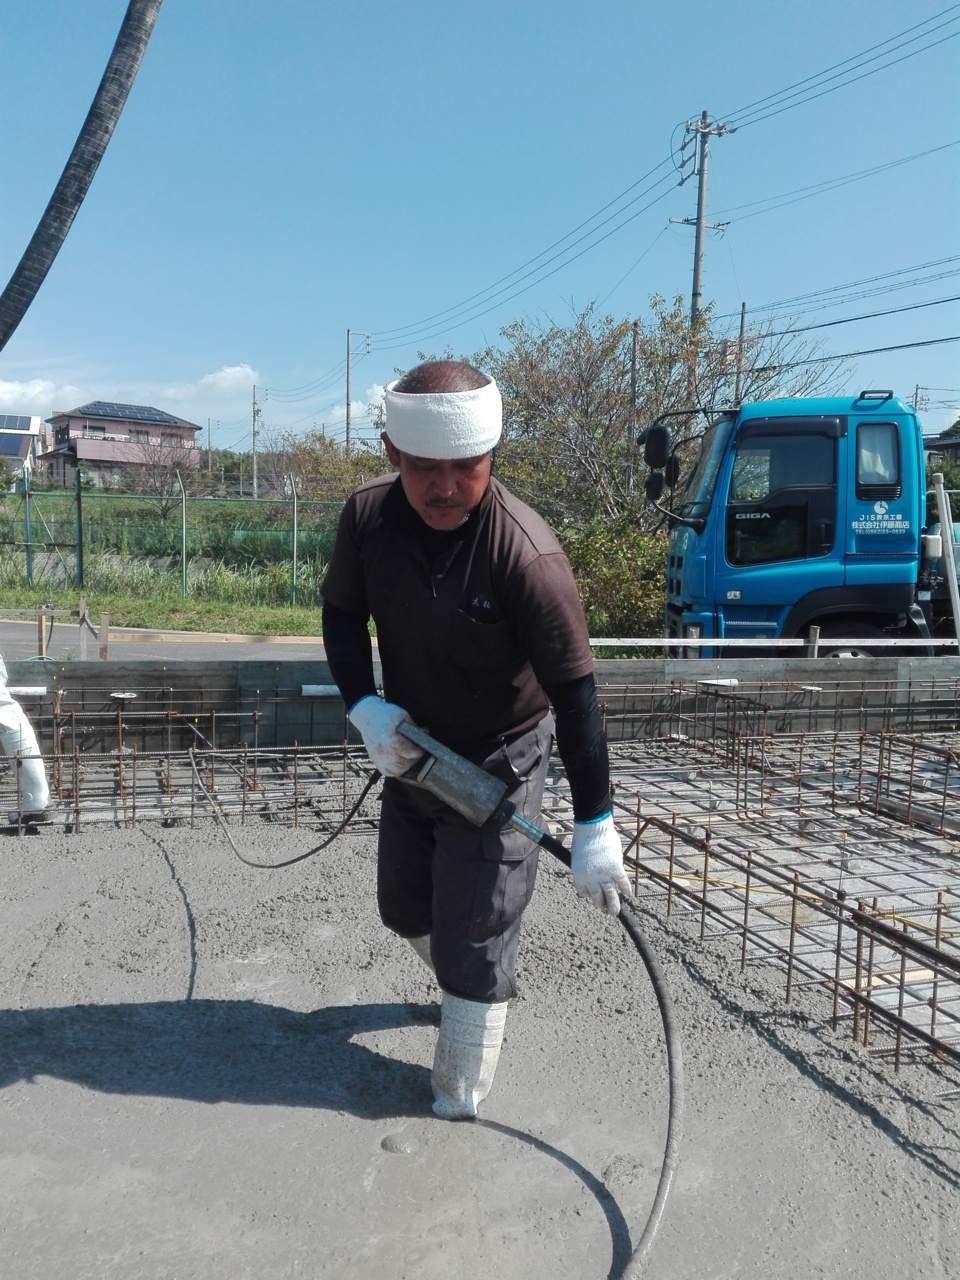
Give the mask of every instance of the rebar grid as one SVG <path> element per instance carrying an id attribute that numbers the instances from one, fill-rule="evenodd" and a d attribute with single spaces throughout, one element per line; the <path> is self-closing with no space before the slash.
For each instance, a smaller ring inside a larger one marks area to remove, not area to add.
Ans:
<path id="1" fill-rule="evenodd" d="M 832 1023 L 849 1022 L 850 1035 L 868 1051 L 901 1062 L 906 1052 L 960 1064 L 960 770 L 954 748 L 960 715 L 960 681 L 931 677 L 903 682 L 836 679 L 816 685 L 715 679 L 603 688 L 603 708 L 611 749 L 615 812 L 638 897 L 665 897 L 666 909 L 697 913 L 701 940 L 721 936 L 739 943 L 741 965 L 772 961 L 783 967 L 787 1002 L 800 984 L 819 987 L 830 995 Z M 265 714 L 276 729 L 277 699 L 217 700 L 158 686 L 146 691 L 86 690 L 67 699 L 58 694 L 41 736 L 57 802 L 54 820 L 75 831 L 88 824 L 191 823 L 211 815 L 228 828 L 266 822 L 331 834 L 344 822 L 370 773 L 366 755 L 356 746 L 263 746 Z M 562 769 L 549 775 L 543 817 L 555 834 L 570 832 L 573 817 Z M 0 761 L 0 806 L 18 814 L 15 760 Z M 349 823 L 353 833 L 374 833 L 377 809 L 374 792 Z"/>
<path id="2" fill-rule="evenodd" d="M 630 838 L 627 856 L 638 895 L 649 885 L 666 892 L 668 913 L 678 904 L 699 914 L 700 937 L 735 932 L 740 936 L 741 969 L 754 959 L 777 960 L 785 967 L 787 1001 L 798 981 L 825 985 L 833 994 L 833 1023 L 850 1016 L 853 1036 L 874 1052 L 892 1052 L 899 1067 L 906 1037 L 960 1064 L 960 867 L 957 842 L 944 819 L 956 813 L 960 796 L 956 765 L 950 746 L 860 733 L 748 739 L 738 734 L 731 761 L 728 743 L 673 740 L 615 747 L 616 805 L 621 831 Z M 923 825 L 904 821 L 906 813 L 918 814 L 917 794 L 938 796 Z M 895 812 L 877 800 L 897 788 L 902 796 Z"/>
<path id="3" fill-rule="evenodd" d="M 909 734 L 956 731 L 960 723 L 960 679 L 936 673 L 936 663 L 924 665 L 933 668 L 904 678 L 848 675 L 829 671 L 806 683 L 777 677 L 750 679 L 720 675 L 719 671 L 743 670 L 743 665 L 717 663 L 713 676 L 617 684 L 609 680 L 600 687 L 608 736 L 612 740 L 658 739 L 673 736 L 732 740 L 739 732 L 757 736 L 795 732 L 892 731 Z"/>

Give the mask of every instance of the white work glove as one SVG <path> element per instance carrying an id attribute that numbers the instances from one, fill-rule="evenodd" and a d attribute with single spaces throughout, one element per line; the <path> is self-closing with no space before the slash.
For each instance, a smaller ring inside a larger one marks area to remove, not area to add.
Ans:
<path id="1" fill-rule="evenodd" d="M 620 901 L 617 890 L 629 895 L 630 883 L 623 866 L 622 844 L 611 814 L 591 821 L 575 821 L 571 852 L 571 867 L 575 889 L 579 896 L 588 897 L 595 906 L 613 916 L 619 915 Z"/>
<path id="2" fill-rule="evenodd" d="M 360 733 L 368 756 L 378 771 L 385 777 L 396 777 L 407 772 L 425 754 L 422 748 L 407 739 L 397 731 L 398 725 L 410 719 L 407 712 L 397 705 L 384 701 L 376 695 L 368 695 L 357 702 L 349 711 L 348 717 Z"/>

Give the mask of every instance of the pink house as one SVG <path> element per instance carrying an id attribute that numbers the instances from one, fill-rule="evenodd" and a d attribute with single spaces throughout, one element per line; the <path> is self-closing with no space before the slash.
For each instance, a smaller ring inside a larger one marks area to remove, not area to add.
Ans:
<path id="1" fill-rule="evenodd" d="M 116 485 L 124 472 L 139 466 L 198 467 L 200 459 L 195 436 L 201 427 L 152 407 L 95 401 L 68 412 L 57 412 L 45 421 L 49 426 L 48 447 L 37 460 L 48 468 L 55 481 L 65 487 L 71 486 L 78 469 L 100 489 Z"/>

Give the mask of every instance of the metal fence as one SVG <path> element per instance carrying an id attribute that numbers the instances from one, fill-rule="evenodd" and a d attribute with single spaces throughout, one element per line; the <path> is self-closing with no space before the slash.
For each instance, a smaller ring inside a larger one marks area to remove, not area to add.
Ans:
<path id="1" fill-rule="evenodd" d="M 136 562 L 148 563 L 180 575 L 183 595 L 189 594 L 192 578 L 199 568 L 214 564 L 233 569 L 281 569 L 289 581 L 291 602 L 296 602 L 300 566 L 315 566 L 328 558 L 342 503 L 299 500 L 292 480 L 288 496 L 267 499 L 176 496 L 169 499 L 65 489 L 0 495 L 0 562 L 2 585 L 84 590 L 94 586 L 94 572 L 118 578 Z"/>

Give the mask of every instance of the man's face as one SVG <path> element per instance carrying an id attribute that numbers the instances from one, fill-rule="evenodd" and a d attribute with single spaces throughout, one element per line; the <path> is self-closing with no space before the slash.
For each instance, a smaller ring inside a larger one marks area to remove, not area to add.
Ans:
<path id="1" fill-rule="evenodd" d="M 397 450 L 385 433 L 382 437 L 390 463 L 399 471 L 404 492 L 411 506 L 431 528 L 448 532 L 457 529 L 480 502 L 489 484 L 492 467 L 492 452 L 471 458 L 447 460 L 422 458 Z"/>

